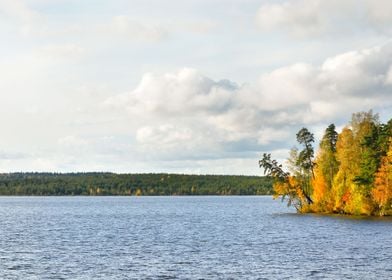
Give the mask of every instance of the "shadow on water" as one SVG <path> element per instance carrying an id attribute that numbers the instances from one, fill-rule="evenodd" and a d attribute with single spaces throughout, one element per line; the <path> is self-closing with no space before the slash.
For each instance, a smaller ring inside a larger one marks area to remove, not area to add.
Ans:
<path id="1" fill-rule="evenodd" d="M 304 213 L 289 212 L 285 213 L 276 213 L 272 214 L 272 216 L 277 217 L 286 217 L 304 219 L 312 218 L 323 219 L 331 219 L 345 221 L 352 221 L 375 222 L 392 223 L 392 216 L 365 216 L 351 215 L 337 214 L 315 213 Z"/>

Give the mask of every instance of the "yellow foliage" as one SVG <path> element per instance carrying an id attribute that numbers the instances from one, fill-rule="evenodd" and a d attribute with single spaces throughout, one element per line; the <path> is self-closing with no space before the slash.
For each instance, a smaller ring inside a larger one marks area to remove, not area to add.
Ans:
<path id="1" fill-rule="evenodd" d="M 346 127 L 342 131 L 339 135 L 336 147 L 337 147 L 337 158 L 340 164 L 339 169 L 334 179 L 332 189 L 332 198 L 334 202 L 333 212 L 353 213 L 351 211 L 356 208 L 355 206 L 359 200 L 357 196 L 355 202 L 351 202 L 356 191 L 352 183 L 359 169 L 359 154 L 354 141 L 354 136 L 352 130 Z"/>
<path id="2" fill-rule="evenodd" d="M 389 193 L 390 191 L 387 186 L 383 184 L 376 180 L 376 186 L 372 191 L 372 196 L 374 200 L 379 206 L 381 208 L 385 206 L 390 198 L 390 194 Z"/>
<path id="3" fill-rule="evenodd" d="M 375 186 L 372 190 L 371 194 L 373 199 L 377 205 L 380 212 L 380 216 L 384 214 L 386 210 L 392 208 L 392 149 L 392 141 L 389 147 L 389 150 L 386 156 L 382 158 L 381 165 L 375 177 Z"/>
<path id="4" fill-rule="evenodd" d="M 307 204 L 305 195 L 302 189 L 300 184 L 295 176 L 289 176 L 287 180 L 285 181 L 278 181 L 274 183 L 274 198 L 276 198 L 280 196 L 285 197 L 287 196 L 289 201 L 289 205 L 291 205 L 295 206 L 298 211 L 302 212 L 303 208 L 303 206 Z"/>
<path id="5" fill-rule="evenodd" d="M 355 215 L 359 215 L 361 214 L 362 202 L 362 196 L 360 192 L 356 190 L 356 186 L 354 184 L 350 184 L 350 185 L 348 189 L 345 193 L 342 198 L 343 204 L 343 209 L 345 213 L 350 213 Z"/>
<path id="6" fill-rule="evenodd" d="M 296 149 L 291 150 L 289 162 L 291 167 L 290 171 L 296 176 L 289 176 L 284 180 L 274 184 L 275 196 L 288 196 L 289 204 L 293 204 L 299 212 L 310 212 L 339 213 L 359 215 L 392 215 L 392 120 L 386 125 L 379 125 L 378 116 L 369 111 L 354 114 L 350 126 L 345 127 L 337 136 L 333 125 L 329 126 L 321 142 L 317 157 L 314 163 L 313 175 L 310 183 L 308 176 L 305 181 L 297 164 L 298 154 Z M 383 158 L 379 158 L 380 153 L 387 153 Z M 389 135 L 389 143 L 385 135 Z M 386 149 L 387 142 L 390 146 Z"/>
<path id="7" fill-rule="evenodd" d="M 312 181 L 313 190 L 313 194 L 312 197 L 313 203 L 310 207 L 310 210 L 312 210 L 312 212 L 331 212 L 331 210 L 328 204 L 329 198 L 330 200 L 329 189 L 327 183 L 323 174 L 321 170 L 318 165 L 316 165 L 315 172 L 315 176 Z"/>
<path id="8" fill-rule="evenodd" d="M 320 203 L 325 199 L 328 190 L 327 188 L 327 184 L 323 175 L 316 168 L 315 177 L 312 181 L 313 191 L 313 201 L 315 204 Z"/>

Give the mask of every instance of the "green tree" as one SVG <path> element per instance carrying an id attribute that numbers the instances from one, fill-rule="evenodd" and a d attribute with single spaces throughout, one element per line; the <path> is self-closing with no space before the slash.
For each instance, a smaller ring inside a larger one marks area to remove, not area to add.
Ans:
<path id="1" fill-rule="evenodd" d="M 298 143 L 303 145 L 304 149 L 298 153 L 298 164 L 306 173 L 310 173 L 314 178 L 313 166 L 314 167 L 313 159 L 314 155 L 314 150 L 312 144 L 314 141 L 314 135 L 310 132 L 309 132 L 307 128 L 302 128 L 296 135 Z"/>
<path id="2" fill-rule="evenodd" d="M 364 196 L 370 197 L 370 192 L 374 182 L 374 177 L 380 163 L 382 153 L 379 148 L 379 142 L 380 126 L 377 114 L 373 114 L 373 111 L 361 112 L 353 114 L 351 124 L 354 135 L 354 144 L 357 150 L 357 153 L 359 165 L 358 174 L 354 177 L 353 181 L 360 189 Z"/>
<path id="3" fill-rule="evenodd" d="M 330 124 L 325 131 L 325 132 L 320 143 L 320 147 L 318 156 L 317 165 L 319 166 L 319 170 L 321 170 L 322 174 L 325 179 L 327 186 L 330 189 L 333 183 L 333 179 L 337 172 L 339 164 L 336 157 L 336 145 L 338 137 L 338 133 L 336 132 L 334 124 Z"/>
<path id="4" fill-rule="evenodd" d="M 297 164 L 300 170 L 300 175 L 297 179 L 300 183 L 305 194 L 309 201 L 309 204 L 313 202 L 311 198 L 312 191 L 311 180 L 314 179 L 314 164 L 313 160 L 314 154 L 314 149 L 312 145 L 314 141 L 314 136 L 307 128 L 303 128 L 296 134 L 297 142 L 303 146 L 303 150 L 298 153 Z"/>

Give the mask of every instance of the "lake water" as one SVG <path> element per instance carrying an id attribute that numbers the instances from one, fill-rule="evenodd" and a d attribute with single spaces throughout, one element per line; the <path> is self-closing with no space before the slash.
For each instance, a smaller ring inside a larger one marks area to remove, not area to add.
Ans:
<path id="1" fill-rule="evenodd" d="M 269 197 L 220 196 L 216 197 L 0 197 L 0 279 L 392 279 L 392 221 L 388 219 L 358 219 L 310 215 L 298 215 L 281 203 Z"/>

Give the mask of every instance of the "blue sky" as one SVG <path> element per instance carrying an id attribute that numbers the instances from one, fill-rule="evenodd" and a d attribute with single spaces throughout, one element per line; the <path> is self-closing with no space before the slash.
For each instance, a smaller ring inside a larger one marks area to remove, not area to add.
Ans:
<path id="1" fill-rule="evenodd" d="M 337 1 L 305 0 L 279 1 L 230 0 L 112 1 L 38 0 L 0 0 L 0 100 L 1 104 L 0 171 L 61 171 L 168 172 L 184 173 L 261 174 L 257 162 L 262 152 L 270 152 L 283 162 L 293 144 L 296 131 L 305 125 L 319 137 L 327 125 L 333 122 L 340 128 L 348 122 L 352 112 L 372 109 L 379 113 L 382 121 L 390 119 L 392 110 L 392 27 L 392 1 L 350 0 Z"/>

